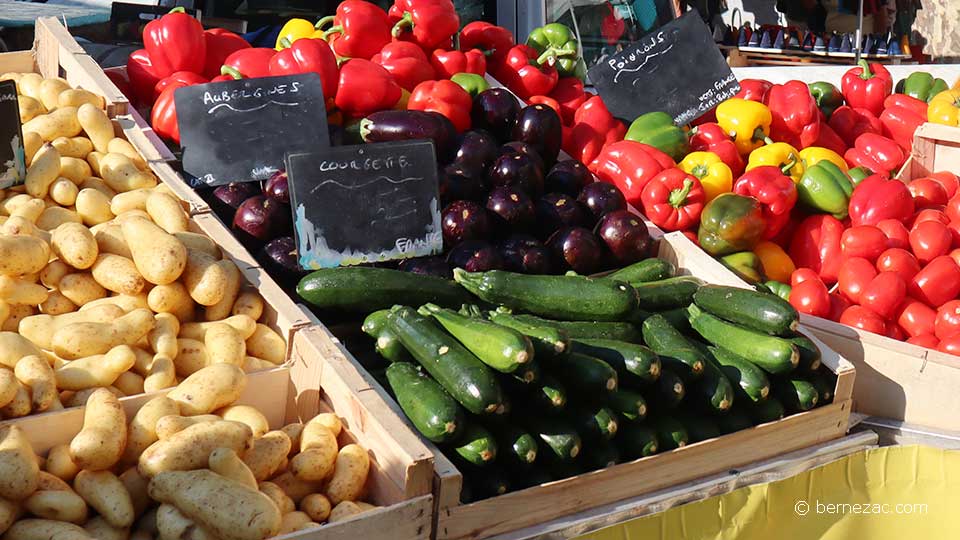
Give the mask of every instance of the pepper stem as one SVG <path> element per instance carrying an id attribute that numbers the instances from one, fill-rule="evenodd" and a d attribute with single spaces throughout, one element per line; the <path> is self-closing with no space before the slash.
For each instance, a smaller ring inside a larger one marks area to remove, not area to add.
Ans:
<path id="1" fill-rule="evenodd" d="M 293 45 L 292 44 L 291 40 L 286 36 L 284 36 L 280 38 L 279 42 L 282 48 L 289 48 Z"/>
<path id="2" fill-rule="evenodd" d="M 315 25 L 315 29 L 322 30 L 324 26 L 331 23 L 335 21 L 335 16 L 326 16 L 320 19 Z"/>
<path id="3" fill-rule="evenodd" d="M 391 33 L 394 38 L 399 38 L 400 36 L 405 30 L 414 26 L 412 15 L 410 12 L 404 12 L 402 18 L 396 23 L 392 29 Z"/>
<path id="4" fill-rule="evenodd" d="M 797 163 L 797 157 L 790 153 L 790 158 L 788 162 L 787 162 L 781 167 L 781 171 L 785 174 L 789 174 L 789 172 Z"/>
<path id="5" fill-rule="evenodd" d="M 764 130 L 763 127 L 758 126 L 754 131 L 752 137 L 752 141 L 769 141 L 767 144 L 770 144 L 771 141 Z"/>
<path id="6" fill-rule="evenodd" d="M 344 32 L 344 29 L 342 25 L 336 25 L 325 31 L 323 31 L 323 38 L 325 39 L 329 36 L 336 34 L 340 34 Z"/>
<path id="7" fill-rule="evenodd" d="M 671 191 L 667 202 L 672 206 L 676 208 L 683 206 L 693 186 L 693 182 L 688 178 L 684 180 L 682 189 Z"/>
<path id="8" fill-rule="evenodd" d="M 769 136 L 765 136 L 758 139 L 756 140 L 761 140 L 767 145 L 775 144 L 775 143 Z"/>
<path id="9" fill-rule="evenodd" d="M 703 178 L 707 175 L 709 171 L 709 167 L 704 164 L 697 164 L 691 169 L 690 174 L 692 174 L 699 179 Z"/>
<path id="10" fill-rule="evenodd" d="M 563 57 L 576 56 L 576 51 L 562 50 L 551 47 L 545 50 L 537 59 L 537 63 L 541 65 L 546 64 L 550 66 L 555 65 L 558 59 Z"/>
<path id="11" fill-rule="evenodd" d="M 221 75 L 227 75 L 233 78 L 238 80 L 243 78 L 243 74 L 236 69 L 232 67 L 224 64 L 221 68 Z"/>
<path id="12" fill-rule="evenodd" d="M 185 9 L 183 6 L 179 6 L 172 9 L 168 12 L 168 14 L 177 13 L 186 13 Z"/>
<path id="13" fill-rule="evenodd" d="M 874 77 L 874 75 L 871 70 L 868 61 L 862 58 L 857 64 L 862 68 L 862 72 L 859 77 L 864 80 L 868 80 Z"/>

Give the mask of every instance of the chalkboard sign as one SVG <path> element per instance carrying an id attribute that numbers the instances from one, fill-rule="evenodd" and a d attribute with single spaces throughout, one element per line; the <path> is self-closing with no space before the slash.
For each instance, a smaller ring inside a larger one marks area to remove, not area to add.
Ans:
<path id="1" fill-rule="evenodd" d="M 314 72 L 299 75 L 245 79 L 184 87 L 175 91 L 175 102 L 181 138 L 183 170 L 192 184 L 214 186 L 230 183 L 264 180 L 283 167 L 285 154 L 311 152 L 329 146 L 326 113 L 320 79 Z"/>
<path id="2" fill-rule="evenodd" d="M 329 148 L 321 152 L 288 155 L 287 166 L 300 266 L 306 269 L 326 268 L 421 256 L 439 253 L 442 247 L 436 156 L 433 143 L 428 141 L 404 141 Z"/>
<path id="3" fill-rule="evenodd" d="M 709 29 L 696 12 L 691 11 L 645 36 L 628 48 L 596 64 L 587 74 L 613 115 L 628 122 L 645 113 L 656 111 L 664 111 L 673 117 L 678 126 L 694 120 L 739 91 L 739 84 L 714 41 Z"/>
<path id="4" fill-rule="evenodd" d="M 13 80 L 0 81 L 0 189 L 23 183 L 25 176 L 25 155 L 16 87 Z"/>

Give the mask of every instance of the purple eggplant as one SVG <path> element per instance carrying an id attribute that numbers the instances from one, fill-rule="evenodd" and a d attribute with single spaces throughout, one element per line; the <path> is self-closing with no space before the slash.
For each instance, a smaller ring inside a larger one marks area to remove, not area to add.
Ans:
<path id="1" fill-rule="evenodd" d="M 360 134 L 365 143 L 379 142 L 402 141 L 420 139 L 428 139 L 434 142 L 437 152 L 438 161 L 445 163 L 451 161 L 456 148 L 456 130 L 451 121 L 441 114 L 434 112 L 411 110 L 386 110 L 370 114 L 360 122 Z"/>
<path id="2" fill-rule="evenodd" d="M 442 204 L 446 205 L 457 200 L 469 200 L 477 202 L 485 201 L 488 189 L 487 182 L 484 172 L 478 173 L 456 162 L 442 168 L 439 172 L 439 192 Z"/>
<path id="3" fill-rule="evenodd" d="M 290 204 L 288 176 L 286 171 L 278 171 L 271 176 L 267 181 L 263 189 L 263 193 L 270 198 L 285 204 Z"/>
<path id="4" fill-rule="evenodd" d="M 492 226 L 488 211 L 481 205 L 473 201 L 459 200 L 450 204 L 442 211 L 441 220 L 441 227 L 445 245 L 453 246 L 467 240 L 482 240 L 490 237 Z"/>
<path id="5" fill-rule="evenodd" d="M 503 260 L 495 246 L 486 241 L 480 240 L 468 240 L 457 245 L 450 251 L 447 257 L 448 264 L 454 268 L 462 268 L 469 272 L 483 272 L 493 270 L 499 270 L 504 268 Z"/>
<path id="6" fill-rule="evenodd" d="M 510 139 L 520 108 L 519 104 L 515 96 L 504 88 L 493 88 L 482 92 L 474 98 L 471 112 L 472 124 L 474 128 L 485 129 L 493 134 L 499 141 L 506 141 Z"/>
<path id="7" fill-rule="evenodd" d="M 401 260 L 398 266 L 399 270 L 416 274 L 438 277 L 449 279 L 453 278 L 452 270 L 450 266 L 443 257 L 437 256 L 428 256 Z"/>
<path id="8" fill-rule="evenodd" d="M 523 108 L 518 115 L 516 123 L 513 130 L 512 139 L 516 141 L 526 142 L 535 148 L 543 159 L 547 167 L 551 167 L 556 161 L 562 144 L 562 122 L 556 111 L 550 107 L 542 104 L 534 104 Z"/>
<path id="9" fill-rule="evenodd" d="M 553 258 L 550 251 L 546 246 L 531 235 L 525 234 L 516 234 L 509 237 L 499 245 L 499 251 L 504 263 L 505 269 L 514 272 L 530 274 L 550 274 L 554 272 Z"/>
<path id="10" fill-rule="evenodd" d="M 261 188 L 259 182 L 247 182 L 245 183 L 233 183 L 219 186 L 209 191 L 205 191 L 204 198 L 218 216 L 225 222 L 231 221 L 237 208 L 246 200 L 257 195 L 261 195 Z"/>
<path id="11" fill-rule="evenodd" d="M 489 169 L 488 176 L 491 186 L 495 187 L 502 186 L 513 186 L 524 191 L 531 197 L 538 197 L 543 191 L 543 172 L 539 165 L 529 156 L 520 153 L 511 155 L 501 155 Z"/>
<path id="12" fill-rule="evenodd" d="M 600 239 L 588 229 L 581 227 L 569 227 L 556 231 L 546 242 L 554 257 L 564 270 L 572 270 L 582 275 L 587 275 L 597 272 L 602 268 L 605 256 L 604 246 Z"/>
<path id="13" fill-rule="evenodd" d="M 492 134 L 485 130 L 476 129 L 465 132 L 458 140 L 458 144 L 454 159 L 454 163 L 479 174 L 486 171 L 498 156 L 498 142 Z"/>
<path id="14" fill-rule="evenodd" d="M 543 159 L 533 146 L 524 142 L 516 141 L 503 144 L 498 150 L 498 156 L 522 154 L 529 157 L 535 162 L 536 162 L 541 171 L 547 171 L 544 165 Z"/>
<path id="15" fill-rule="evenodd" d="M 608 213 L 627 209 L 627 203 L 624 196 L 618 187 L 610 183 L 597 181 L 585 186 L 579 193 L 578 200 L 589 212 L 593 218 L 594 223 Z"/>
<path id="16" fill-rule="evenodd" d="M 565 193 L 576 198 L 584 187 L 596 180 L 586 166 L 577 160 L 564 160 L 556 163 L 549 171 L 545 177 L 545 191 L 550 192 Z"/>
<path id="17" fill-rule="evenodd" d="M 294 238 L 290 236 L 282 236 L 273 239 L 264 246 L 258 259 L 262 263 L 269 274 L 281 281 L 289 281 L 297 279 L 303 272 L 299 268 L 297 249 Z"/>
<path id="18" fill-rule="evenodd" d="M 562 193 L 548 193 L 535 202 L 536 223 L 540 237 L 545 239 L 559 229 L 567 227 L 584 226 L 587 222 L 587 213 L 579 202 L 569 195 Z"/>
<path id="19" fill-rule="evenodd" d="M 617 210 L 605 214 L 597 225 L 595 231 L 596 235 L 606 244 L 617 265 L 626 266 L 647 258 L 651 249 L 652 241 L 646 226 L 639 217 L 626 210 Z"/>
<path id="20" fill-rule="evenodd" d="M 289 205 L 283 204 L 263 195 L 248 198 L 237 209 L 233 219 L 232 227 L 243 244 L 249 243 L 254 246 L 259 246 L 278 236 L 291 234 L 292 226 L 292 217 Z"/>
<path id="21" fill-rule="evenodd" d="M 501 234 L 506 234 L 528 230 L 533 224 L 535 212 L 532 200 L 525 191 L 514 186 L 500 186 L 492 190 L 486 202 L 486 207 L 493 216 L 496 227 Z"/>

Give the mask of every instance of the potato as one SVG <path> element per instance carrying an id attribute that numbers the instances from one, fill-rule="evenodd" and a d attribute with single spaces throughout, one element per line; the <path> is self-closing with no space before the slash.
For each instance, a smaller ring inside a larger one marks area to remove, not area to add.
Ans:
<path id="1" fill-rule="evenodd" d="M 50 185 L 49 192 L 49 196 L 58 204 L 62 206 L 74 206 L 79 190 L 76 184 L 67 178 L 59 177 Z"/>
<path id="2" fill-rule="evenodd" d="M 234 262 L 230 260 L 221 260 L 218 264 L 222 267 L 226 274 L 225 291 L 220 301 L 216 304 L 209 306 L 205 309 L 205 319 L 208 321 L 217 321 L 228 317 L 239 292 L 241 284 L 241 275 L 239 270 Z"/>
<path id="3" fill-rule="evenodd" d="M 213 422 L 204 422 L 192 425 L 164 439 L 159 440 L 146 449 L 140 457 L 138 465 L 139 472 L 146 477 L 152 478 L 163 471 L 184 471 L 207 467 L 210 454 L 216 448 L 223 447 L 242 453 L 252 446 L 252 433 L 249 427 L 242 423 L 222 420 Z"/>
<path id="4" fill-rule="evenodd" d="M 42 199 L 31 199 L 19 205 L 10 214 L 11 218 L 19 216 L 35 224 L 47 207 Z"/>
<path id="5" fill-rule="evenodd" d="M 90 166 L 98 183 L 108 190 L 110 191 L 104 193 L 109 196 L 113 196 L 117 194 L 117 192 L 108 186 L 105 181 L 101 178 L 101 160 L 107 154 L 105 153 L 94 150 L 86 156 L 86 160 Z"/>
<path id="6" fill-rule="evenodd" d="M 17 87 L 20 94 L 39 100 L 40 98 L 40 86 L 44 79 L 43 76 L 38 73 L 22 73 L 17 83 Z"/>
<path id="7" fill-rule="evenodd" d="M 209 359 L 207 353 L 204 343 L 196 340 L 186 339 L 178 339 L 178 352 L 174 361 L 175 369 L 178 376 L 185 377 L 191 375 L 210 365 Z"/>
<path id="8" fill-rule="evenodd" d="M 168 285 L 157 285 L 151 289 L 147 296 L 147 301 L 150 309 L 157 313 L 168 313 L 173 315 L 182 323 L 188 323 L 194 319 L 195 315 L 195 304 L 183 284 L 178 281 Z"/>
<path id="9" fill-rule="evenodd" d="M 27 96 L 19 96 L 18 106 L 21 123 L 26 123 L 40 115 L 48 113 L 46 109 L 40 101 Z"/>
<path id="10" fill-rule="evenodd" d="M 14 276 L 36 273 L 43 269 L 50 257 L 49 245 L 41 239 L 31 236 L 0 236 L 0 274 Z"/>
<path id="11" fill-rule="evenodd" d="M 210 470 L 226 478 L 230 479 L 254 489 L 257 489 L 257 482 L 250 470 L 233 449 L 220 447 L 213 450 L 210 454 L 208 461 Z"/>
<path id="12" fill-rule="evenodd" d="M 4 275 L 0 275 L 0 299 L 11 305 L 17 304 L 32 305 L 37 305 L 47 300 L 49 293 L 44 286 L 8 276 Z"/>
<path id="13" fill-rule="evenodd" d="M 117 223 L 110 222 L 99 225 L 94 235 L 101 253 L 108 253 L 118 255 L 126 258 L 132 260 L 132 254 L 123 236 L 121 226 Z"/>
<path id="14" fill-rule="evenodd" d="M 111 386 L 120 374 L 132 368 L 136 359 L 133 349 L 126 345 L 119 345 L 103 355 L 97 355 L 74 360 L 55 370 L 58 387 L 63 390 L 82 390 L 90 388 Z"/>
<path id="15" fill-rule="evenodd" d="M 150 189 L 141 188 L 118 194 L 111 199 L 111 211 L 116 215 L 120 215 L 131 210 L 146 210 L 146 203 L 147 199 L 154 191 Z"/>
<path id="16" fill-rule="evenodd" d="M 155 431 L 159 440 L 164 440 L 169 438 L 176 433 L 182 431 L 188 427 L 201 423 L 205 423 L 222 421 L 221 417 L 211 414 L 207 414 L 192 416 L 182 416 L 178 414 L 162 416 L 157 422 L 155 426 Z"/>
<path id="17" fill-rule="evenodd" d="M 34 222 L 21 216 L 15 216 L 7 218 L 0 227 L 0 235 L 25 235 L 34 236 L 43 240 L 49 244 L 50 236 L 48 232 L 38 228 Z"/>
<path id="18" fill-rule="evenodd" d="M 337 457 L 333 475 L 327 485 L 326 494 L 332 504 L 336 505 L 343 501 L 356 501 L 364 490 L 366 484 L 370 463 L 367 451 L 358 445 L 354 444 L 349 444 L 340 449 Z"/>
<path id="19" fill-rule="evenodd" d="M 173 234 L 187 232 L 189 224 L 187 215 L 177 199 L 169 194 L 153 191 L 150 195 L 146 202 L 146 210 L 154 222 L 167 232 Z"/>
<path id="20" fill-rule="evenodd" d="M 32 132 L 24 132 L 23 135 L 25 154 L 25 163 L 28 167 L 31 165 L 36 154 L 42 146 L 44 142 L 43 138 L 39 134 Z"/>
<path id="21" fill-rule="evenodd" d="M 78 135 L 82 129 L 80 123 L 77 118 L 77 108 L 73 107 L 64 107 L 53 111 L 48 114 L 38 116 L 23 124 L 22 129 L 24 133 L 29 132 L 35 132 L 45 141 L 50 142 L 59 137 L 73 137 Z"/>
<path id="22" fill-rule="evenodd" d="M 167 395 L 171 399 L 179 403 L 182 414 L 187 415 L 205 414 L 230 404 L 238 399 L 246 384 L 246 376 L 239 367 L 228 364 L 215 364 L 204 368 L 189 376 Z"/>
<path id="23" fill-rule="evenodd" d="M 178 232 L 173 234 L 189 250 L 201 251 L 218 260 L 223 259 L 219 248 L 213 240 L 203 234 L 188 232 Z"/>
<path id="24" fill-rule="evenodd" d="M 155 536 L 146 531 L 138 530 L 134 530 L 131 534 L 127 540 L 155 540 Z"/>
<path id="25" fill-rule="evenodd" d="M 110 140 L 114 139 L 114 130 L 111 122 L 104 111 L 94 105 L 88 104 L 82 104 L 76 110 L 76 116 L 80 124 L 93 144 L 96 151 L 104 153 L 107 153 Z"/>
<path id="26" fill-rule="evenodd" d="M 83 311 L 55 316 L 49 315 L 37 315 L 25 318 L 20 323 L 19 331 L 21 335 L 34 343 L 41 348 L 49 350 L 53 349 L 52 335 L 59 329 L 74 323 L 85 322 L 106 322 L 114 320 L 124 315 L 124 311 L 117 306 L 109 305 L 96 307 Z"/>
<path id="27" fill-rule="evenodd" d="M 148 335 L 148 339 L 152 351 L 156 354 L 166 356 L 171 358 L 175 357 L 179 350 L 177 342 L 177 335 L 179 334 L 180 324 L 179 320 L 173 315 L 169 313 L 159 313 L 155 315 L 155 323 Z"/>
<path id="28" fill-rule="evenodd" d="M 122 455 L 127 440 L 126 418 L 123 408 L 117 397 L 105 388 L 98 388 L 87 399 L 82 430 L 72 439 L 69 447 L 72 460 L 80 469 L 93 471 L 109 469 L 117 463 Z"/>
<path id="29" fill-rule="evenodd" d="M 7 530 L 18 518 L 20 516 L 21 510 L 20 505 L 15 502 L 0 498 L 0 534 Z"/>
<path id="30" fill-rule="evenodd" d="M 87 227 L 77 223 L 65 223 L 56 228 L 51 234 L 51 246 L 54 254 L 63 262 L 77 269 L 82 270 L 90 268 L 97 259 L 98 251 L 97 243 L 93 235 Z"/>
<path id="31" fill-rule="evenodd" d="M 126 155 L 117 153 L 107 153 L 99 160 L 100 170 L 100 175 L 111 188 L 120 193 L 142 188 L 152 188 L 157 186 L 157 178 L 150 172 L 139 169 Z"/>
<path id="32" fill-rule="evenodd" d="M 105 387 L 91 387 L 76 391 L 66 390 L 61 392 L 61 399 L 66 407 L 80 407 L 84 406 L 91 395 L 98 389 L 103 388 L 107 390 L 119 399 L 126 396 L 119 390 L 113 386 L 107 386 Z M 61 366 L 54 365 L 55 370 Z"/>
<path id="33" fill-rule="evenodd" d="M 133 371 L 126 371 L 128 372 L 121 373 L 112 385 L 115 387 L 127 396 L 136 395 L 144 393 L 144 377 Z"/>
<path id="34" fill-rule="evenodd" d="M 273 483 L 264 481 L 259 483 L 259 490 L 266 495 L 276 504 L 282 515 L 295 511 L 296 507 L 293 500 L 289 498 L 280 487 Z"/>
<path id="35" fill-rule="evenodd" d="M 237 330 L 241 337 L 245 340 L 249 339 L 256 330 L 256 322 L 248 316 L 244 315 L 235 315 L 222 320 L 208 322 L 183 324 L 180 330 L 179 337 L 187 339 L 204 340 L 208 329 L 217 324 L 226 324 Z"/>
<path id="36" fill-rule="evenodd" d="M 22 500 L 34 492 L 37 488 L 39 476 L 39 469 L 36 456 L 29 441 L 20 427 L 16 425 L 0 426 L 0 497 L 13 500 Z"/>
<path id="37" fill-rule="evenodd" d="M 93 149 L 93 144 L 87 137 L 59 137 L 50 143 L 58 150 L 61 157 L 70 157 L 84 159 Z"/>
<path id="38" fill-rule="evenodd" d="M 260 437 L 267 433 L 269 429 L 269 424 L 265 416 L 259 410 L 254 407 L 246 405 L 231 405 L 216 411 L 216 414 L 226 420 L 237 421 L 248 425 L 251 429 L 255 437 Z"/>
<path id="39" fill-rule="evenodd" d="M 301 527 L 309 523 L 312 523 L 310 516 L 303 512 L 299 511 L 294 511 L 282 516 L 280 528 L 278 534 L 282 535 L 294 532 L 300 530 Z"/>
<path id="40" fill-rule="evenodd" d="M 78 494 L 108 522 L 113 527 L 122 528 L 131 527 L 135 518 L 132 500 L 123 483 L 111 472 L 103 470 L 98 471 L 80 470 L 74 481 L 74 488 Z"/>
<path id="41" fill-rule="evenodd" d="M 81 189 L 93 189 L 98 191 L 111 198 L 117 195 L 117 192 L 110 188 L 100 177 L 92 176 L 85 179 L 78 187 Z M 91 152 L 87 157 L 88 164 L 91 164 L 92 170 L 95 164 L 99 165 L 99 163 L 94 159 L 96 152 Z M 94 170 L 95 174 L 99 174 L 95 168 Z"/>
<path id="42" fill-rule="evenodd" d="M 10 304 L 0 299 L 0 328 L 3 325 L 10 314 L 11 308 Z"/>
<path id="43" fill-rule="evenodd" d="M 75 205 L 76 211 L 82 219 L 84 224 L 91 226 L 106 222 L 111 220 L 115 217 L 110 210 L 110 200 L 105 194 L 95 189 L 85 188 L 78 193 Z"/>
<path id="44" fill-rule="evenodd" d="M 143 158 L 130 142 L 122 138 L 114 137 L 108 144 L 106 153 L 117 153 L 122 154 L 129 158 L 140 170 L 147 170 L 147 164 Z"/>
<path id="45" fill-rule="evenodd" d="M 267 326 L 262 324 L 257 324 L 255 333 L 247 339 L 247 353 L 251 355 L 268 361 L 277 365 L 282 364 L 286 361 L 286 343 L 283 337 Z"/>
<path id="46" fill-rule="evenodd" d="M 39 518 L 68 522 L 76 524 L 82 524 L 86 521 L 88 516 L 87 503 L 67 485 L 67 490 L 54 490 L 38 489 L 22 503 L 25 510 Z"/>
<path id="47" fill-rule="evenodd" d="M 148 494 L 148 479 L 140 475 L 136 465 L 125 470 L 119 477 L 130 497 L 133 504 L 134 514 L 137 516 L 141 516 L 151 504 Z"/>
<path id="48" fill-rule="evenodd" d="M 150 217 L 145 210 L 136 209 L 132 209 L 125 212 L 117 216 L 115 221 L 119 224 L 122 224 L 125 220 L 133 217 L 142 218 L 152 222 Z"/>
<path id="49" fill-rule="evenodd" d="M 60 281 L 59 285 L 61 293 L 77 305 L 82 306 L 92 301 L 103 298 L 107 296 L 107 291 L 100 285 L 96 281 L 89 273 L 72 273 L 63 277 Z"/>
<path id="50" fill-rule="evenodd" d="M 60 176 L 61 160 L 61 156 L 55 147 L 49 143 L 45 143 L 35 154 L 30 166 L 28 167 L 25 182 L 25 186 L 28 194 L 34 197 L 42 199 L 47 195 L 50 185 Z"/>
<path id="51" fill-rule="evenodd" d="M 29 415 L 31 411 L 31 396 L 28 388 L 17 381 L 16 392 L 13 399 L 0 409 L 0 414 L 4 418 L 8 419 L 13 418 L 18 418 Z"/>
<path id="52" fill-rule="evenodd" d="M 96 516 L 83 525 L 84 530 L 89 534 L 99 540 L 129 540 L 130 534 L 129 528 L 121 528 L 113 527 L 103 516 Z"/>
<path id="53" fill-rule="evenodd" d="M 42 354 L 34 343 L 20 335 L 12 332 L 0 332 L 0 364 L 9 368 L 14 369 L 18 361 L 25 356 L 41 356 Z"/>
<path id="54" fill-rule="evenodd" d="M 39 87 L 39 97 L 44 106 L 49 110 L 53 110 L 60 106 L 59 101 L 59 97 L 60 93 L 71 89 L 70 85 L 64 80 L 60 78 L 46 78 L 41 83 Z"/>
<path id="55" fill-rule="evenodd" d="M 41 469 L 38 475 L 38 479 L 37 490 L 62 491 L 72 491 L 71 487 L 68 483 L 52 474 L 43 470 L 43 465 L 41 464 Z M 38 459 L 44 459 L 38 457 Z"/>
<path id="56" fill-rule="evenodd" d="M 159 535 L 157 540 L 220 540 L 180 512 L 174 505 L 163 504 L 158 508 L 155 520 Z"/>
<path id="57" fill-rule="evenodd" d="M 169 284 L 177 280 L 182 274 L 187 262 L 187 250 L 180 241 L 147 219 L 132 218 L 123 221 L 122 226 L 123 233 L 131 250 L 135 264 L 143 277 L 149 282 L 159 285 Z"/>
<path id="58" fill-rule="evenodd" d="M 334 435 L 338 437 L 342 430 L 342 421 L 335 413 L 320 413 L 311 419 L 308 424 L 316 423 L 324 426 L 331 430 Z"/>
<path id="59" fill-rule="evenodd" d="M 314 522 L 322 523 L 327 520 L 330 515 L 332 508 L 331 502 L 327 497 L 322 494 L 310 494 L 303 499 L 300 503 L 300 510 L 308 515 Z"/>
<path id="60" fill-rule="evenodd" d="M 144 379 L 144 391 L 149 393 L 176 386 L 176 373 L 174 361 L 168 356 L 160 355 L 156 355 Z"/>
<path id="61" fill-rule="evenodd" d="M 305 427 L 303 423 L 297 422 L 289 424 L 282 427 L 281 431 L 285 433 L 290 438 L 292 446 L 290 451 L 287 457 L 291 457 L 300 450 L 300 441 L 302 433 Z"/>
<path id="62" fill-rule="evenodd" d="M 13 371 L 4 367 L 0 369 L 0 407 L 7 405 L 9 403 L 16 397 L 20 384 Z"/>
<path id="63" fill-rule="evenodd" d="M 237 366 L 242 366 L 246 355 L 246 345 L 240 334 L 233 328 L 226 324 L 220 323 L 212 326 L 206 331 L 204 344 L 209 364 L 225 363 Z"/>
<path id="64" fill-rule="evenodd" d="M 66 482 L 71 482 L 79 471 L 79 467 L 73 462 L 69 452 L 69 446 L 65 444 L 61 444 L 51 448 L 47 456 L 46 467 L 46 471 L 56 476 Z"/>
<path id="65" fill-rule="evenodd" d="M 344 501 L 334 506 L 328 518 L 328 523 L 333 523 L 341 521 L 344 521 L 364 512 L 364 509 L 357 504 L 351 501 Z"/>
<path id="66" fill-rule="evenodd" d="M 333 472 L 337 456 L 338 446 L 336 437 L 330 429 L 319 423 L 307 423 L 304 428 L 300 441 L 301 452 L 293 457 L 290 462 L 290 470 L 299 479 L 310 482 L 319 482 L 324 480 Z"/>
<path id="67" fill-rule="evenodd" d="M 187 250 L 187 262 L 183 274 L 183 281 L 192 299 L 200 305 L 211 306 L 221 301 L 226 291 L 227 283 L 227 276 L 220 262 L 203 252 L 192 250 Z"/>
<path id="68" fill-rule="evenodd" d="M 87 178 L 92 176 L 92 171 L 88 163 L 82 159 L 62 156 L 60 159 L 60 167 L 59 176 L 66 178 L 78 185 Z"/>
<path id="69" fill-rule="evenodd" d="M 251 318 L 255 321 L 259 320 L 263 312 L 263 302 L 262 298 L 258 293 L 248 291 L 240 294 L 237 298 L 231 311 L 232 315 L 245 315 Z"/>
<path id="70" fill-rule="evenodd" d="M 22 357 L 15 367 L 15 374 L 20 383 L 28 387 L 31 395 L 32 410 L 36 412 L 46 411 L 58 398 L 55 374 L 47 361 L 36 355 Z"/>
<path id="71" fill-rule="evenodd" d="M 206 470 L 193 471 L 172 471 L 159 474 L 150 481 L 149 490 L 151 498 L 175 506 L 186 516 L 202 527 L 225 540 L 260 540 L 276 535 L 280 528 L 281 516 L 277 507 L 268 497 L 260 492 Z"/>
<path id="72" fill-rule="evenodd" d="M 101 254 L 96 259 L 91 269 L 91 274 L 98 284 L 110 291 L 121 294 L 132 295 L 138 294 L 145 288 L 146 284 L 132 260 L 121 255 L 109 254 Z"/>
<path id="73" fill-rule="evenodd" d="M 158 396 L 145 403 L 137 412 L 130 421 L 127 427 L 127 442 L 121 462 L 128 465 L 137 463 L 140 455 L 145 449 L 158 440 L 156 429 L 156 424 L 162 417 L 170 415 L 180 415 L 178 404 L 165 396 Z"/>
<path id="74" fill-rule="evenodd" d="M 98 540 L 88 534 L 84 529 L 77 525 L 65 522 L 42 519 L 25 519 L 16 522 L 9 528 L 3 538 L 5 540 Z"/>
<path id="75" fill-rule="evenodd" d="M 136 345 L 139 340 L 145 337 L 152 328 L 154 323 L 153 313 L 147 309 L 137 309 L 109 323 L 89 322 L 76 322 L 60 328 L 53 335 L 53 351 L 60 357 L 70 360 L 102 354 L 120 345 Z"/>
<path id="76" fill-rule="evenodd" d="M 76 211 L 56 206 L 53 206 L 45 208 L 36 221 L 36 226 L 43 231 L 52 231 L 64 223 L 82 223 L 82 217 Z"/>
<path id="77" fill-rule="evenodd" d="M 261 482 L 271 477 L 278 469 L 289 453 L 292 445 L 289 437 L 281 430 L 267 432 L 254 440 L 253 447 L 243 455 L 243 460 L 250 469 L 256 480 Z"/>
<path id="78" fill-rule="evenodd" d="M 58 107 L 63 107 L 68 106 L 75 107 L 79 107 L 86 103 L 88 103 L 98 108 L 104 108 L 104 99 L 100 96 L 84 89 L 77 89 L 69 88 L 58 94 Z"/>
<path id="79" fill-rule="evenodd" d="M 48 299 L 39 305 L 39 309 L 41 313 L 51 315 L 60 315 L 76 311 L 78 306 L 64 296 L 58 291 L 49 291 Z"/>

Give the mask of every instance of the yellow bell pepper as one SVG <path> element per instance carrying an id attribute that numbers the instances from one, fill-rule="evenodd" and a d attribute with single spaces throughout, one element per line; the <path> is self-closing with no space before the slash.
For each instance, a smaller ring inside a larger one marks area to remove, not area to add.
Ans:
<path id="1" fill-rule="evenodd" d="M 709 202 L 721 194 L 732 191 L 733 177 L 731 169 L 721 159 L 718 155 L 712 152 L 699 151 L 688 154 L 678 165 L 680 169 L 698 178 L 704 190 L 705 202 Z"/>
<path id="2" fill-rule="evenodd" d="M 799 152 L 792 146 L 786 143 L 780 142 L 768 144 L 751 152 L 745 171 L 749 171 L 760 166 L 774 166 L 781 169 L 785 175 L 790 176 L 796 184 L 799 182 L 805 170 L 805 167 Z"/>
<path id="3" fill-rule="evenodd" d="M 808 169 L 820 161 L 827 161 L 832 163 L 846 173 L 849 168 L 844 158 L 835 152 L 829 149 L 821 147 L 809 147 L 802 150 L 798 154 L 803 163 L 804 169 Z"/>
<path id="4" fill-rule="evenodd" d="M 298 18 L 294 18 L 287 21 L 281 29 L 275 44 L 275 50 L 281 50 L 289 46 L 298 39 L 303 38 L 318 38 L 322 39 L 324 36 L 324 31 L 316 29 L 314 24 L 305 19 Z"/>
<path id="5" fill-rule="evenodd" d="M 933 123 L 954 126 L 960 125 L 960 89 L 953 89 L 944 91 L 938 94 L 929 102 L 928 111 L 928 121 Z"/>
<path id="6" fill-rule="evenodd" d="M 788 254 L 777 244 L 770 241 L 764 240 L 757 244 L 754 249 L 754 253 L 760 260 L 763 272 L 769 280 L 773 280 L 785 283 L 790 283 L 792 273 L 796 268 L 794 263 Z"/>
<path id="7" fill-rule="evenodd" d="M 716 109 L 717 122 L 735 141 L 737 148 L 741 155 L 747 155 L 754 150 L 765 144 L 765 140 L 769 137 L 772 116 L 768 107 L 762 103 L 736 98 L 723 101 Z"/>

